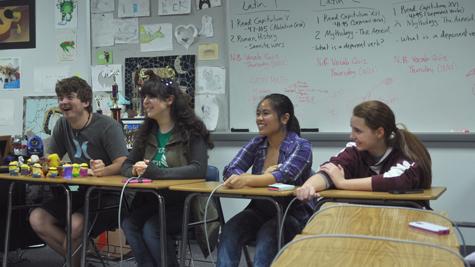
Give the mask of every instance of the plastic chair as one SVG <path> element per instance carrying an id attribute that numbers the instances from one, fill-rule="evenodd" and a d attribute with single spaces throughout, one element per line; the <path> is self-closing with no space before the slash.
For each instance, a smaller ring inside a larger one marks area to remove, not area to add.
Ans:
<path id="1" fill-rule="evenodd" d="M 206 220 L 207 228 L 212 223 L 218 222 L 220 227 L 224 224 L 224 218 L 220 201 L 218 197 L 213 197 L 212 200 L 216 208 L 217 217 Z M 197 221 L 189 222 L 188 225 L 188 232 L 187 236 L 190 236 L 190 228 L 194 228 L 194 237 L 192 233 L 191 237 L 198 241 L 196 237 L 198 235 L 204 235 L 204 231 L 197 230 L 199 227 L 204 225 L 204 218 L 201 220 L 194 218 Z M 219 181 L 219 169 L 214 166 L 208 165 L 205 180 L 208 181 Z M 215 243 L 210 245 L 212 250 L 214 249 L 219 234 L 219 230 L 212 233 L 208 232 L 208 236 L 211 236 L 210 243 Z M 205 257 L 213 251 L 208 251 L 206 244 L 199 244 L 202 252 Z M 197 200 L 193 200 L 192 206 L 194 204 L 206 202 L 208 197 L 198 196 Z M 190 238 L 187 238 L 188 242 L 187 245 L 191 255 L 190 260 L 193 260 L 193 256 L 191 253 Z M 176 241 L 181 241 L 181 235 L 175 237 Z M 208 206 L 208 217 L 210 216 Z M 184 246 L 186 244 L 180 244 L 180 246 Z"/>

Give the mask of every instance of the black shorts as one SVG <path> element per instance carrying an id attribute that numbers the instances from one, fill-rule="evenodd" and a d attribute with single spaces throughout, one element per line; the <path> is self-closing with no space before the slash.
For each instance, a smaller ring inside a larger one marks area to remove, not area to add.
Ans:
<path id="1" fill-rule="evenodd" d="M 97 209 L 97 207 L 107 207 L 116 206 L 117 208 L 96 212 L 90 212 L 89 217 L 89 226 L 93 225 L 92 231 L 89 227 L 89 229 L 93 237 L 107 230 L 116 228 L 118 220 L 118 207 L 120 196 L 117 192 L 95 192 L 91 194 L 90 203 L 90 211 Z M 66 221 L 67 208 L 66 195 L 63 191 L 61 194 L 58 194 L 53 198 L 44 203 L 40 206 L 58 220 L 58 226 L 62 227 L 66 227 Z M 85 189 L 84 191 L 82 187 L 79 191 L 71 192 L 72 199 L 71 206 L 71 213 L 79 213 L 84 214 Z"/>

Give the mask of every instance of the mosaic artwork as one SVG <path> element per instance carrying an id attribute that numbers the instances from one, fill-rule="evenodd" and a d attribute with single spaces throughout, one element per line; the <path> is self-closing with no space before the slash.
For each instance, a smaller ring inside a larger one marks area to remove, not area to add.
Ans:
<path id="1" fill-rule="evenodd" d="M 194 107 L 195 81 L 195 55 L 182 55 L 178 56 L 141 57 L 125 59 L 125 97 L 130 100 L 131 104 L 127 106 L 127 112 L 130 118 L 139 115 L 143 115 L 142 110 L 142 99 L 140 95 L 141 74 L 142 74 L 147 70 L 152 70 L 159 76 L 163 78 L 173 78 L 179 84 L 180 88 L 190 96 L 192 100 L 192 104 Z"/>

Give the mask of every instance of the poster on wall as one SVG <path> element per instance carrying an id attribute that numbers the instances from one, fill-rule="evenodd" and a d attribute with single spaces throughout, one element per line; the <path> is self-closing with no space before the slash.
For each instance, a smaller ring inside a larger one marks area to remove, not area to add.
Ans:
<path id="1" fill-rule="evenodd" d="M 140 25 L 139 33 L 140 47 L 140 52 L 159 51 L 165 51 L 174 49 L 173 48 L 172 29 L 172 24 L 168 23 L 162 24 L 154 24 Z"/>
<path id="2" fill-rule="evenodd" d="M 159 15 L 170 15 L 187 14 L 191 13 L 191 0 L 159 0 L 158 16 Z"/>
<path id="3" fill-rule="evenodd" d="M 55 23 L 56 29 L 77 29 L 77 13 L 78 15 L 77 6 L 77 1 L 71 0 L 56 0 L 55 11 Z"/>
<path id="4" fill-rule="evenodd" d="M 91 66 L 91 73 L 92 85 L 93 91 L 112 91 L 112 86 L 115 82 L 118 86 L 119 93 L 121 92 L 123 87 L 122 82 L 122 64 L 112 64 L 110 65 L 99 65 Z"/>
<path id="5" fill-rule="evenodd" d="M 0 59 L 0 88 L 8 90 L 19 89 L 20 87 L 20 78 L 21 74 L 20 63 L 20 59 L 16 57 L 5 57 Z"/>
<path id="6" fill-rule="evenodd" d="M 115 8 L 115 1 L 113 0 L 91 0 L 91 13 L 98 13 L 113 12 Z"/>
<path id="7" fill-rule="evenodd" d="M 48 138 L 51 134 L 53 129 L 56 122 L 62 115 L 62 114 L 58 106 L 58 101 L 56 96 L 29 96 L 23 98 L 23 134 L 33 134 L 37 135 L 43 139 Z"/>
<path id="8" fill-rule="evenodd" d="M 35 0 L 8 0 L 4 1 L 0 1 L 0 50 L 9 49 L 35 48 Z"/>
<path id="9" fill-rule="evenodd" d="M 75 61 L 76 60 L 77 50 L 76 43 L 77 45 L 76 36 L 76 29 L 66 29 L 62 30 L 56 30 L 56 50 L 58 62 Z"/>
<path id="10" fill-rule="evenodd" d="M 221 0 L 196 0 L 196 5 L 198 10 L 215 7 L 220 6 L 221 6 Z"/>
<path id="11" fill-rule="evenodd" d="M 119 18 L 128 17 L 135 17 L 150 16 L 150 1 L 148 0 L 119 0 L 118 3 L 118 16 Z"/>

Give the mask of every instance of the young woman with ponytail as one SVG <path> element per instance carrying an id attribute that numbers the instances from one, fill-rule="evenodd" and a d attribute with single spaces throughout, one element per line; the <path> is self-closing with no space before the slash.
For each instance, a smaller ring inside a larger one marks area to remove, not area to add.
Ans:
<path id="1" fill-rule="evenodd" d="M 314 198 L 317 194 L 316 192 L 332 187 L 348 190 L 375 191 L 390 191 L 394 190 L 403 191 L 413 189 L 426 189 L 431 187 L 431 158 L 426 148 L 416 136 L 405 129 L 396 126 L 394 113 L 387 105 L 379 101 L 366 101 L 356 106 L 353 110 L 353 115 L 351 119 L 351 142 L 338 154 L 320 166 L 320 170 L 308 180 L 301 188 L 297 189 L 297 197 L 301 200 L 308 200 Z"/>
<path id="2" fill-rule="evenodd" d="M 281 94 L 271 94 L 264 97 L 257 106 L 256 115 L 256 123 L 260 134 L 243 147 L 229 164 L 224 168 L 224 185 L 229 188 L 256 187 L 262 187 L 278 182 L 301 186 L 311 174 L 312 152 L 310 142 L 300 137 L 300 129 L 298 121 L 294 114 L 294 107 L 289 98 Z M 269 266 L 277 252 L 276 213 L 265 200 L 252 200 L 250 204 L 242 211 L 229 220 L 224 226 L 219 240 L 218 251 L 218 266 L 238 266 L 241 256 L 242 247 L 252 240 L 256 240 L 256 251 L 254 259 L 254 266 Z M 301 230 L 313 211 L 313 202 L 300 202 L 292 205 L 286 218 L 283 238 L 284 242 L 289 242 Z M 283 207 L 287 206 L 291 198 L 282 200 Z M 246 173 L 251 166 L 253 173 Z"/>

